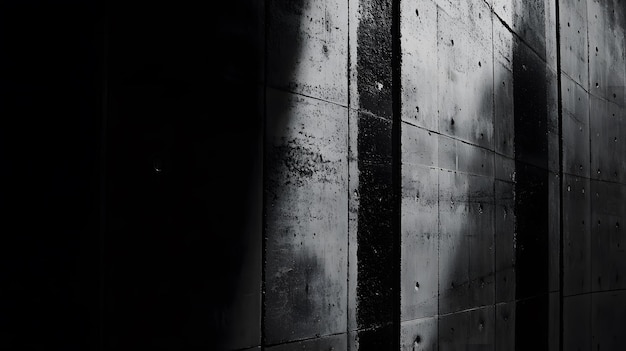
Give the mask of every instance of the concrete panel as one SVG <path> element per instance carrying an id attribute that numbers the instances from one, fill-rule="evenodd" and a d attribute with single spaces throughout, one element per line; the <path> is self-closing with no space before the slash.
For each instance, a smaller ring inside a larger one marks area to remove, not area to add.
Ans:
<path id="1" fill-rule="evenodd" d="M 591 331 L 591 294 L 577 295 L 579 296 L 564 297 L 563 306 L 563 350 L 591 350 L 591 342 L 592 344 L 590 329 Z"/>
<path id="2" fill-rule="evenodd" d="M 474 36 L 485 43 L 490 41 L 492 28 L 491 19 L 491 12 L 490 5 L 482 1 L 478 2 L 470 0 L 434 0 L 439 9 L 439 13 L 447 16 L 468 30 L 472 32 Z"/>
<path id="3" fill-rule="evenodd" d="M 623 11 L 619 6 L 624 6 L 616 1 L 607 1 L 587 0 L 589 22 L 588 26 L 589 48 L 589 92 L 594 95 L 622 105 L 624 100 L 625 58 L 625 39 Z"/>
<path id="4" fill-rule="evenodd" d="M 515 240 L 515 215 L 514 186 L 512 183 L 496 180 L 495 185 L 495 273 L 495 302 L 506 302 L 515 300 L 515 285 L 516 281 L 515 272 L 516 245 Z"/>
<path id="5" fill-rule="evenodd" d="M 516 307 L 515 302 L 499 303 L 495 307 L 495 350 L 515 350 L 515 346 L 516 316 L 515 317 Z"/>
<path id="6" fill-rule="evenodd" d="M 306 351 L 337 350 L 335 351 L 347 350 L 348 339 L 345 333 L 340 335 L 325 336 L 313 339 L 300 341 L 273 346 L 266 347 L 265 350 L 270 351 Z"/>
<path id="7" fill-rule="evenodd" d="M 439 318 L 439 342 L 440 350 L 495 350 L 494 339 L 496 329 L 495 322 L 495 306 L 488 306 L 479 309 L 442 316 Z"/>
<path id="8" fill-rule="evenodd" d="M 515 32 L 519 37 L 536 51 L 552 70 L 556 70 L 556 40 L 555 36 L 556 30 L 556 17 L 554 0 L 533 0 L 529 1 L 511 0 L 501 0 L 493 2 L 493 8 L 499 19 Z"/>
<path id="9" fill-rule="evenodd" d="M 591 178 L 616 182 L 625 180 L 626 159 L 622 156 L 626 150 L 626 138 L 623 136 L 626 131 L 626 126 L 624 123 L 624 108 L 598 97 L 590 95 L 590 144 Z"/>
<path id="10" fill-rule="evenodd" d="M 402 96 L 401 100 L 402 108 L 402 120 L 406 122 L 431 130 L 438 131 L 438 95 L 432 93 L 437 91 L 438 81 L 438 73 L 433 67 L 437 67 L 437 8 L 434 2 L 427 0 L 418 3 L 407 1 L 401 1 L 401 47 L 402 53 L 401 82 Z"/>
<path id="11" fill-rule="evenodd" d="M 444 134 L 456 137 L 467 142 L 493 149 L 493 65 L 491 35 L 491 14 L 487 11 L 482 15 L 474 17 L 463 15 L 463 17 L 477 22 L 471 24 L 466 24 L 449 15 L 444 11 L 439 11 L 438 26 L 438 36 L 439 40 L 438 53 L 439 85 L 438 89 L 439 101 L 439 131 Z M 475 8 L 480 8 L 480 4 L 487 6 L 481 2 L 473 2 Z"/>
<path id="12" fill-rule="evenodd" d="M 617 291 L 615 292 L 605 292 L 592 294 L 591 318 L 592 350 L 620 350 L 626 342 L 626 335 L 623 328 L 626 324 L 626 291 Z"/>
<path id="13" fill-rule="evenodd" d="M 414 351 L 418 350 L 423 351 L 438 351 L 438 318 L 425 318 L 416 320 L 401 322 L 401 332 L 400 339 L 402 351 Z"/>
<path id="14" fill-rule="evenodd" d="M 589 162 L 589 95 L 584 89 L 566 76 L 562 76 L 562 96 L 563 116 L 562 120 L 563 136 L 563 172 L 583 177 L 590 177 Z"/>
<path id="15" fill-rule="evenodd" d="M 598 181 L 591 181 L 592 196 L 591 203 L 591 249 L 592 271 L 592 285 L 594 291 L 626 289 L 626 234 L 624 228 L 626 221 L 626 186 L 621 184 Z"/>
<path id="16" fill-rule="evenodd" d="M 514 15 L 512 27 L 514 32 L 519 35 L 524 42 L 537 52 L 543 61 L 546 61 L 546 14 L 549 9 L 550 2 L 543 0 L 530 0 L 528 1 L 516 1 L 514 4 Z"/>
<path id="17" fill-rule="evenodd" d="M 564 295 L 578 294 L 590 291 L 591 284 L 590 229 L 590 183 L 588 179 L 580 178 L 568 175 L 564 175 L 563 184 L 563 198 L 562 202 L 563 210 L 563 270 L 563 291 Z"/>
<path id="18" fill-rule="evenodd" d="M 348 109 L 327 102 L 268 89 L 267 96 L 267 112 L 266 147 L 267 175 L 265 194 L 266 222 L 266 269 L 265 330 L 266 340 L 269 344 L 346 331 L 346 296 L 348 221 L 347 133 Z"/>
<path id="19" fill-rule="evenodd" d="M 267 46 L 267 81 L 270 86 L 281 89 L 337 103 L 345 106 L 348 102 L 348 80 L 345 75 L 348 62 L 348 10 L 346 1 L 332 0 L 321 3 L 315 2 L 295 2 L 279 0 L 270 0 L 268 7 L 269 14 Z"/>
<path id="20" fill-rule="evenodd" d="M 401 129 L 401 141 L 402 147 L 401 156 L 403 164 L 421 165 L 433 167 L 438 165 L 438 145 L 439 135 L 433 133 L 421 128 L 419 128 L 407 123 L 403 123 Z"/>
<path id="21" fill-rule="evenodd" d="M 402 238 L 401 263 L 401 321 L 436 315 L 438 306 L 438 246 L 439 242 L 438 229 L 438 170 L 425 167 L 405 164 L 402 171 L 402 190 L 401 225 Z"/>
<path id="22" fill-rule="evenodd" d="M 561 54 L 561 70 L 576 82 L 587 89 L 589 88 L 588 69 L 588 54 L 587 31 L 587 5 L 585 1 L 573 0 L 559 1 L 559 15 L 561 42 L 560 48 Z"/>
<path id="23" fill-rule="evenodd" d="M 439 193 L 440 213 L 440 241 L 439 270 L 440 313 L 448 313 L 472 307 L 493 303 L 495 290 L 494 285 L 494 197 L 492 180 L 485 177 L 467 175 L 445 171 L 440 171 L 439 178 L 440 189 Z"/>
<path id="24" fill-rule="evenodd" d="M 494 159 L 493 152 L 486 149 L 469 144 L 440 134 L 438 146 L 438 164 L 440 168 L 455 171 L 490 177 L 494 177 Z"/>

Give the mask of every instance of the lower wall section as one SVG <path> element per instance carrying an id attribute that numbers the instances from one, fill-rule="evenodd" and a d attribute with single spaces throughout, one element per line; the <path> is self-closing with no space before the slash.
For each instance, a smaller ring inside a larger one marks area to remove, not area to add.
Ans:
<path id="1" fill-rule="evenodd" d="M 266 228 L 265 299 L 265 343 L 274 344 L 345 332 L 347 320 L 347 226 L 348 222 L 347 167 L 347 109 L 334 104 L 293 94 L 269 90 L 267 100 L 268 117 L 267 126 L 267 175 L 265 193 Z"/>

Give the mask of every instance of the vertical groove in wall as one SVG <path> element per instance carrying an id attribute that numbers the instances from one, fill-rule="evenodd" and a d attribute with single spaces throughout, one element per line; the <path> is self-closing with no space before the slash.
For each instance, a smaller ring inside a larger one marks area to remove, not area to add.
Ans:
<path id="1" fill-rule="evenodd" d="M 563 255 L 564 245 L 563 240 L 564 236 L 563 229 L 563 143 L 562 128 L 563 110 L 562 101 L 561 58 L 560 12 L 559 0 L 555 0 L 555 12 L 556 44 L 557 84 L 558 139 L 559 155 L 559 232 L 559 349 L 563 350 L 563 328 L 564 323 L 563 316 L 563 298 L 564 268 Z"/>
<path id="2" fill-rule="evenodd" d="M 359 208 L 357 217 L 356 246 L 357 281 L 356 286 L 358 343 L 360 350 L 392 350 L 397 343 L 394 331 L 397 303 L 397 282 L 396 229 L 396 200 L 394 184 L 394 74 L 394 16 L 395 0 L 359 0 L 360 19 L 357 28 L 356 49 L 358 107 L 357 126 L 357 151 Z"/>
<path id="3" fill-rule="evenodd" d="M 267 115 L 267 110 L 266 106 L 267 102 L 268 76 L 268 45 L 270 8 L 269 4 L 270 0 L 264 0 L 264 10 L 263 17 L 264 21 L 263 52 L 263 98 L 261 103 L 262 107 L 261 118 L 262 141 L 261 160 L 261 166 L 262 182 L 261 180 L 262 198 L 261 239 L 261 304 L 260 333 L 261 337 L 260 344 L 261 350 L 265 350 L 266 336 L 265 324 L 266 310 L 266 261 L 267 257 L 266 222 L 266 195 L 265 191 L 267 187 L 267 159 L 265 149 L 267 146 L 267 133 L 266 129 Z"/>
<path id="4" fill-rule="evenodd" d="M 394 247 L 393 251 L 394 255 L 394 281 L 393 285 L 394 293 L 393 320 L 394 350 L 400 350 L 400 340 L 401 332 L 400 328 L 401 292 L 401 207 L 402 196 L 401 175 L 402 164 L 401 149 L 401 126 L 402 122 L 401 113 L 401 59 L 401 28 L 400 23 L 401 17 L 400 0 L 393 0 L 392 19 L 392 105 L 393 112 L 392 127 L 392 177 L 394 197 L 393 214 L 394 219 L 392 227 L 393 229 Z"/>

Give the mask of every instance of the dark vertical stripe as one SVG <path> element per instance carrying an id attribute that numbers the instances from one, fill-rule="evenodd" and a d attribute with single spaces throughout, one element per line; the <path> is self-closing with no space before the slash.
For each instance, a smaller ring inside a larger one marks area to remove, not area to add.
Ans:
<path id="1" fill-rule="evenodd" d="M 363 16 L 357 32 L 357 61 L 359 74 L 357 83 L 361 113 L 358 118 L 358 154 L 360 207 L 358 216 L 357 247 L 358 278 L 357 287 L 359 342 L 360 350 L 379 349 L 399 349 L 400 343 L 400 170 L 400 6 L 399 0 L 385 1 L 361 2 L 362 12 L 370 12 L 371 16 Z"/>
<path id="2" fill-rule="evenodd" d="M 515 344 L 517 350 L 545 350 L 548 346 L 548 300 L 549 282 L 548 237 L 549 233 L 548 126 L 546 63 L 526 44 L 520 40 L 515 44 L 513 57 L 514 101 L 515 167 L 516 177 L 515 189 L 516 239 L 515 259 L 517 307 L 515 329 Z M 526 23 L 520 23 L 521 33 L 525 32 Z"/>
<path id="3" fill-rule="evenodd" d="M 398 287 L 399 273 L 397 249 L 398 235 L 397 189 L 394 182 L 396 177 L 394 139 L 398 131 L 394 129 L 394 102 L 395 92 L 393 68 L 396 48 L 393 42 L 396 31 L 397 2 L 390 0 L 367 1 L 363 0 L 359 3 L 362 16 L 357 32 L 357 56 L 359 107 L 357 145 L 358 154 L 359 184 L 358 188 L 360 200 L 358 216 L 357 243 L 357 318 L 359 345 L 361 351 L 386 349 L 391 350 L 399 345 L 396 327 L 399 291 Z"/>

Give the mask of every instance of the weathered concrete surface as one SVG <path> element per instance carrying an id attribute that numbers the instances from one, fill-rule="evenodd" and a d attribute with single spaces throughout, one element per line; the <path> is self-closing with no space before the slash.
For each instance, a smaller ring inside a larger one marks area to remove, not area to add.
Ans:
<path id="1" fill-rule="evenodd" d="M 624 226 L 626 222 L 626 203 L 624 199 L 626 195 L 626 185 L 592 180 L 591 186 L 591 282 L 593 291 L 600 291 L 626 289 L 626 236 Z"/>
<path id="2" fill-rule="evenodd" d="M 590 264 L 591 260 L 590 243 L 591 242 L 590 231 L 591 225 L 595 225 L 590 222 L 590 204 L 589 200 L 591 193 L 590 184 L 588 179 L 564 175 L 563 182 L 563 267 L 563 295 L 569 295 L 578 294 L 590 291 L 591 285 L 591 277 Z"/>
<path id="3" fill-rule="evenodd" d="M 485 2 L 463 2 L 468 8 L 458 8 L 454 6 L 438 11 L 437 24 L 439 42 L 437 54 L 439 75 L 438 84 L 438 103 L 439 119 L 438 130 L 442 133 L 484 147 L 493 148 L 493 76 L 492 43 L 492 16 Z"/>
<path id="4" fill-rule="evenodd" d="M 440 349 L 447 350 L 471 349 L 488 350 L 495 350 L 494 339 L 496 329 L 495 322 L 494 306 L 489 306 L 469 311 L 442 316 L 441 315 L 439 323 L 439 343 Z"/>
<path id="5" fill-rule="evenodd" d="M 267 102 L 267 175 L 265 194 L 266 222 L 266 256 L 265 325 L 266 341 L 270 344 L 342 332 L 346 331 L 348 193 L 347 162 L 347 129 L 348 123 L 347 108 L 319 100 L 268 89 Z"/>
<path id="6" fill-rule="evenodd" d="M 438 335 L 438 323 L 437 318 L 432 318 L 417 319 L 401 323 L 401 351 L 411 351 L 416 350 L 433 351 L 438 350 L 438 344 L 439 340 Z"/>
<path id="7" fill-rule="evenodd" d="M 439 238 L 438 234 L 439 204 L 437 190 L 432 184 L 437 184 L 438 178 L 438 170 L 414 164 L 404 164 L 404 170 L 402 208 L 402 232 L 401 273 L 403 278 L 401 293 L 401 320 L 403 321 L 436 315 L 438 311 L 438 283 L 439 277 L 438 266 Z"/>
<path id="8" fill-rule="evenodd" d="M 401 100 L 402 110 L 402 121 L 422 127 L 437 132 L 439 124 L 438 119 L 439 99 L 438 94 L 433 95 L 438 89 L 438 73 L 436 69 L 438 62 L 437 17 L 438 7 L 434 1 L 427 0 L 419 3 L 408 1 L 401 1 L 401 45 L 402 57 L 401 76 L 402 96 Z"/>
<path id="9" fill-rule="evenodd" d="M 541 347 L 555 347 L 553 332 L 558 331 L 558 299 L 548 299 L 548 292 L 559 290 L 559 261 L 560 161 L 556 34 L 556 7 L 553 1 L 519 2 L 426 1 L 419 4 L 401 1 L 402 79 L 402 185 L 403 189 L 402 216 L 402 237 L 402 286 L 401 313 L 403 324 L 416 322 L 427 316 L 439 321 L 439 347 L 466 347 L 474 338 L 481 339 L 481 333 L 470 328 L 466 334 L 451 335 L 442 326 L 476 308 L 486 308 L 495 313 L 495 304 L 512 316 L 512 321 L 500 319 L 498 329 L 504 334 L 496 335 L 493 323 L 488 345 L 524 349 L 525 342 L 515 338 L 516 333 L 529 328 L 538 333 L 534 342 Z M 416 275 L 429 277 L 427 282 L 439 280 L 437 314 L 433 313 L 429 302 L 412 307 L 414 297 L 409 292 Z M 438 278 L 432 277 L 431 259 L 435 245 L 414 234 L 430 235 L 429 217 L 436 208 L 438 216 Z M 413 194 L 425 179 L 432 179 L 430 168 L 438 170 L 437 180 L 430 185 L 437 188 L 438 204 L 425 204 Z M 538 324 L 526 313 L 514 314 L 516 303 L 522 303 L 524 311 L 545 315 L 545 321 Z M 436 85 L 438 94 L 427 94 Z M 439 76 L 432 77 L 435 66 Z M 432 65 L 430 71 L 422 65 Z"/>
<path id="10" fill-rule="evenodd" d="M 346 1 L 335 0 L 320 2 L 304 0 L 297 1 L 267 0 L 269 15 L 267 74 L 269 86 L 337 103 L 345 106 L 348 102 L 346 71 L 348 60 L 348 5 Z"/>
<path id="11" fill-rule="evenodd" d="M 588 53 L 587 30 L 588 26 L 587 5 L 586 1 L 570 0 L 561 0 L 559 3 L 559 21 L 560 25 L 559 30 L 560 39 L 561 65 L 562 74 L 567 76 L 585 89 L 589 88 L 588 63 Z"/>
<path id="12" fill-rule="evenodd" d="M 448 313 L 494 303 L 494 277 L 493 273 L 494 265 L 494 200 L 493 183 L 489 178 L 478 176 L 469 176 L 442 170 L 439 175 L 440 233 L 439 274 L 440 303 L 439 307 L 440 313 Z"/>
<path id="13" fill-rule="evenodd" d="M 564 75 L 562 78 L 562 90 L 563 118 L 562 122 L 563 136 L 563 172 L 569 174 L 589 178 L 590 174 L 589 165 L 589 96 L 585 89 L 568 77 Z"/>
<path id="14" fill-rule="evenodd" d="M 620 221 L 626 221 L 618 204 L 626 176 L 622 154 L 626 140 L 620 116 L 624 116 L 624 55 L 622 15 L 612 11 L 618 4 L 576 0 L 490 1 L 400 1 L 397 14 L 391 0 L 333 2 L 268 3 L 268 84 L 277 90 L 268 90 L 268 138 L 266 142 L 266 186 L 265 343 L 277 349 L 333 347 L 356 349 L 388 349 L 398 337 L 401 349 L 451 348 L 479 344 L 488 349 L 557 349 L 562 313 L 565 349 L 576 343 L 591 346 L 590 330 L 602 324 L 574 325 L 566 320 L 577 315 L 592 319 L 607 315 L 601 302 L 591 304 L 591 291 L 622 288 L 623 280 Z M 393 61 L 393 40 L 400 42 L 401 61 Z M 393 68 L 400 64 L 400 86 L 394 87 Z M 394 148 L 398 120 L 400 124 L 400 150 Z M 399 20 L 400 37 L 394 38 L 393 22 Z M 402 176 L 393 176 L 399 161 Z M 561 311 L 560 295 L 568 296 Z M 301 53 L 291 61 L 289 51 Z M 519 337 L 530 332 L 534 338 Z"/>
<path id="15" fill-rule="evenodd" d="M 591 178 L 607 181 L 625 183 L 626 181 L 626 161 L 622 156 L 626 151 L 626 138 L 623 137 L 626 132 L 626 125 L 623 119 L 625 112 L 624 107 L 596 96 L 590 94 L 590 129 L 589 127 L 590 141 Z M 605 152 L 610 149 L 612 152 Z"/>
<path id="16" fill-rule="evenodd" d="M 589 51 L 589 92 L 594 95 L 624 106 L 625 68 L 625 40 L 624 15 L 623 4 L 614 0 L 609 1 L 587 0 Z"/>
<path id="17" fill-rule="evenodd" d="M 354 341 L 360 350 L 395 349 L 399 342 L 399 300 L 398 263 L 400 259 L 397 254 L 399 238 L 398 227 L 398 195 L 394 178 L 397 161 L 394 157 L 394 130 L 396 121 L 393 117 L 395 105 L 394 99 L 393 56 L 393 40 L 392 31 L 394 11 L 392 0 L 361 0 L 355 3 L 358 21 L 350 26 L 356 26 L 356 36 L 349 41 L 356 45 L 354 62 L 355 78 L 350 84 L 355 86 L 355 101 L 350 100 L 350 107 L 356 111 L 357 117 L 356 128 L 357 168 L 358 185 L 357 189 L 358 200 L 356 242 L 351 242 L 350 246 L 356 246 L 356 261 L 349 263 L 356 265 L 356 281 L 349 282 L 356 285 L 355 305 L 355 322 L 356 331 Z"/>

